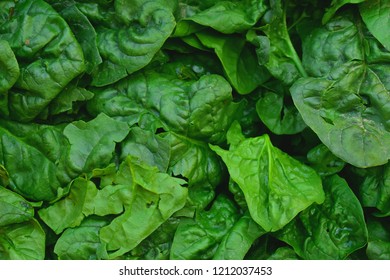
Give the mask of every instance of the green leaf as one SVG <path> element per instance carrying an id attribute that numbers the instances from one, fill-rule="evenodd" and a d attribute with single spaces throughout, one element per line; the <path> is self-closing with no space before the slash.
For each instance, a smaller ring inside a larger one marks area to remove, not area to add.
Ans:
<path id="1" fill-rule="evenodd" d="M 127 171 L 127 177 L 131 178 L 130 185 L 131 198 L 126 200 L 125 209 L 124 213 L 114 219 L 111 223 L 100 230 L 100 238 L 107 246 L 107 251 L 111 259 L 118 257 L 133 249 L 143 240 L 147 237 L 169 218 L 173 214 L 184 207 L 187 197 L 187 189 L 180 186 L 186 182 L 180 179 L 174 178 L 165 173 L 161 173 L 156 167 L 151 167 L 133 160 L 129 157 L 123 164 Z"/>
<path id="2" fill-rule="evenodd" d="M 181 176 L 188 179 L 188 204 L 200 209 L 205 208 L 215 196 L 215 189 L 222 180 L 222 167 L 219 158 L 210 149 L 206 143 L 198 141 L 171 132 L 162 134 L 163 138 L 169 141 L 171 149 L 171 155 L 168 168 L 168 172 L 176 176 Z"/>
<path id="3" fill-rule="evenodd" d="M 345 162 L 340 159 L 330 152 L 328 148 L 324 144 L 320 144 L 310 150 L 307 155 L 308 163 L 311 167 L 317 171 L 319 175 L 323 176 L 327 176 L 335 174 L 341 171 L 345 167 Z"/>
<path id="4" fill-rule="evenodd" d="M 222 241 L 212 259 L 223 260 L 243 260 L 245 256 L 253 244 L 255 240 L 261 236 L 266 233 L 251 217 L 249 213 L 245 213 L 234 225 L 228 233 L 224 237 Z"/>
<path id="5" fill-rule="evenodd" d="M 319 205 L 313 205 L 303 212 L 282 230 L 276 233 L 276 237 L 291 245 L 299 256 L 305 259 L 344 259 L 353 252 L 361 248 L 367 244 L 367 230 L 362 207 L 345 180 L 336 175 L 324 178 L 323 183 L 325 194 L 325 200 L 323 204 Z"/>
<path id="6" fill-rule="evenodd" d="M 327 9 L 322 19 L 322 23 L 325 24 L 334 16 L 339 9 L 345 5 L 350 4 L 355 4 L 364 2 L 367 0 L 332 0 L 331 6 Z"/>
<path id="7" fill-rule="evenodd" d="M 166 139 L 160 135 L 155 135 L 152 131 L 144 130 L 138 127 L 132 127 L 127 137 L 121 143 L 121 153 L 120 158 L 121 160 L 125 159 L 129 155 L 142 161 L 151 166 L 156 166 L 162 173 L 167 171 L 171 155 L 171 146 L 168 139 Z"/>
<path id="8" fill-rule="evenodd" d="M 87 73 L 92 73 L 93 71 L 102 61 L 97 45 L 97 34 L 94 28 L 89 20 L 79 9 L 76 4 L 73 0 L 69 1 L 57 1 L 51 0 L 52 7 L 56 9 L 59 13 L 66 21 L 80 44 L 81 47 L 85 56 L 85 60 L 86 70 Z"/>
<path id="9" fill-rule="evenodd" d="M 387 105 L 390 101 L 389 86 L 386 81 L 388 66 L 384 65 L 367 66 L 359 62 L 349 62 L 349 66 L 341 77 L 331 80 L 324 78 L 306 78 L 298 80 L 291 89 L 293 99 L 305 122 L 318 136 L 331 152 L 345 161 L 358 167 L 367 167 L 385 164 L 390 157 L 390 127 L 388 122 L 390 111 Z"/>
<path id="10" fill-rule="evenodd" d="M 58 174 L 57 164 L 62 152 L 61 148 L 66 150 L 67 146 L 66 140 L 62 134 L 60 129 L 54 127 L 42 125 L 24 125 L 12 122 L 7 122 L 0 120 L 0 162 L 5 168 L 8 174 L 9 186 L 12 190 L 23 195 L 25 198 L 37 201 L 42 200 L 52 200 L 62 193 L 63 186 L 62 183 L 70 177 L 65 174 Z M 26 160 L 17 160 L 14 155 L 16 155 Z M 39 166 L 39 172 L 35 171 L 37 166 Z"/>
<path id="11" fill-rule="evenodd" d="M 237 210 L 232 202 L 226 197 L 221 195 L 216 198 L 209 211 L 205 211 L 205 210 L 197 212 L 194 219 L 183 219 L 180 223 L 175 234 L 171 249 L 170 259 L 182 259 L 186 260 L 195 259 L 211 259 L 224 235 L 228 233 L 238 218 Z"/>
<path id="12" fill-rule="evenodd" d="M 376 207 L 379 211 L 379 213 L 373 213 L 377 216 L 390 216 L 390 165 L 389 163 L 385 165 L 367 170 L 362 182 L 359 186 L 359 191 L 363 207 Z"/>
<path id="13" fill-rule="evenodd" d="M 81 121 L 77 121 L 67 125 L 62 133 L 68 138 L 70 145 L 70 149 L 67 158 L 67 169 L 73 171 L 77 174 L 91 171 L 95 168 L 107 166 L 112 159 L 116 143 L 122 141 L 127 135 L 129 131 L 129 127 L 124 123 L 113 119 L 104 114 L 100 114 L 94 119 L 88 122 Z"/>
<path id="14" fill-rule="evenodd" d="M 83 179 L 76 179 L 71 185 L 69 194 L 64 198 L 55 203 L 47 208 L 43 208 L 38 211 L 40 217 L 55 233 L 59 234 L 65 229 L 69 227 L 73 227 L 77 226 L 81 223 L 84 218 L 83 211 L 83 207 L 86 199 L 86 195 L 89 188 L 95 188 L 94 184 Z"/>
<path id="15" fill-rule="evenodd" d="M 241 1 L 218 1 L 212 6 L 206 9 L 184 18 L 183 20 L 190 20 L 204 26 L 208 26 L 222 33 L 229 34 L 242 32 L 255 25 L 260 18 L 266 11 L 266 7 L 264 1 L 248 0 Z"/>
<path id="16" fill-rule="evenodd" d="M 273 86 L 278 91 L 271 91 L 267 90 L 262 93 L 260 97 L 256 103 L 256 110 L 258 115 L 263 123 L 274 133 L 279 135 L 290 134 L 295 134 L 300 132 L 307 127 L 302 118 L 296 107 L 292 104 L 291 97 L 288 93 L 285 93 L 283 89 L 279 90 L 278 86 Z"/>
<path id="17" fill-rule="evenodd" d="M 227 77 L 227 78 L 236 90 L 241 94 L 247 94 L 253 91 L 257 87 L 266 81 L 269 77 L 268 71 L 257 63 L 255 52 L 243 37 L 235 36 L 230 36 L 222 35 L 210 32 L 200 32 L 195 34 L 204 46 L 211 48 L 213 48 L 221 62 Z"/>
<path id="18" fill-rule="evenodd" d="M 39 223 L 34 219 L 25 222 L 8 225 L 9 226 L 0 227 L 0 260 L 43 260 L 45 256 L 45 234 Z"/>
<path id="19" fill-rule="evenodd" d="M 99 235 L 99 230 L 103 227 L 107 225 L 108 221 L 102 218 L 95 217 L 91 217 L 84 220 L 81 225 L 75 228 L 70 228 L 64 231 L 56 243 L 54 249 L 55 254 L 57 255 L 60 260 L 94 260 L 99 259 L 99 253 L 103 246 L 100 240 Z"/>
<path id="20" fill-rule="evenodd" d="M 294 103 L 298 109 L 307 125 L 313 130 L 333 154 L 347 162 L 358 167 L 368 167 L 386 164 L 390 156 L 390 125 L 389 121 L 390 109 L 388 105 L 390 101 L 390 85 L 387 75 L 389 69 L 390 53 L 383 52 L 378 47 L 376 42 L 371 37 L 362 37 L 366 33 L 356 23 L 357 19 L 348 14 L 337 17 L 324 26 L 316 29 L 304 44 L 306 56 L 305 65 L 311 65 L 310 73 L 321 77 L 315 78 L 311 77 L 298 79 L 290 89 Z M 335 45 L 344 47 L 335 49 Z M 316 40 L 316 44 L 309 43 Z"/>
<path id="21" fill-rule="evenodd" d="M 390 52 L 390 35 L 387 29 L 390 25 L 389 13 L 390 13 L 390 1 L 372 0 L 363 2 L 360 6 L 359 4 L 360 12 L 364 22 L 369 30 L 382 45 Z"/>
<path id="22" fill-rule="evenodd" d="M 233 103 L 230 84 L 222 77 L 214 74 L 201 76 L 199 80 L 182 80 L 172 75 L 154 71 L 148 71 L 144 73 L 136 74 L 122 81 L 114 86 L 99 90 L 92 90 L 96 95 L 88 104 L 88 111 L 94 115 L 103 112 L 109 116 L 127 122 L 130 126 L 137 123 L 140 127 L 153 130 L 162 126 L 166 131 L 171 131 L 194 139 L 208 141 L 214 143 L 222 142 L 225 138 L 226 132 L 232 121 L 240 113 L 243 103 Z"/>
<path id="23" fill-rule="evenodd" d="M 300 212 L 314 203 L 322 203 L 324 200 L 324 195 L 320 178 L 314 170 L 291 157 L 272 145 L 268 135 L 265 135 L 253 138 L 248 138 L 232 146 L 229 151 L 224 150 L 217 146 L 210 146 L 223 160 L 227 166 L 230 176 L 240 187 L 244 193 L 251 216 L 257 223 L 267 231 L 276 231 L 280 229 L 288 223 Z M 231 134 L 241 134 L 241 130 L 237 122 L 230 128 Z"/>
<path id="24" fill-rule="evenodd" d="M 370 219 L 367 224 L 368 228 L 369 239 L 366 251 L 368 258 L 372 260 L 388 260 L 390 257 L 390 238 L 389 218 L 385 219 Z"/>
<path id="25" fill-rule="evenodd" d="M 0 186 L 0 227 L 10 225 L 10 224 L 21 223 L 32 219 L 34 215 L 34 211 L 33 206 L 29 203 L 21 196 L 11 191 Z"/>
<path id="26" fill-rule="evenodd" d="M 39 115 L 45 108 L 61 91 L 70 81 L 85 70 L 83 51 L 64 19 L 48 4 L 42 0 L 32 1 L 22 0 L 15 3 L 12 17 L 0 26 L 0 40 L 7 40 L 18 61 L 24 61 L 20 66 L 20 76 L 14 86 L 9 92 L 8 100 L 9 112 L 9 116 L 16 120 L 25 122 L 30 121 Z"/>
<path id="27" fill-rule="evenodd" d="M 272 75 L 286 85 L 291 85 L 297 78 L 307 76 L 300 59 L 291 41 L 286 21 L 286 17 L 287 9 L 283 5 L 282 0 L 270 0 L 271 12 L 271 17 L 268 24 L 261 28 L 266 36 L 258 35 L 252 30 L 248 32 L 247 37 L 248 41 L 255 45 L 259 63 L 267 68 Z"/>
<path id="28" fill-rule="evenodd" d="M 115 1 L 115 12 L 118 16 L 114 19 L 117 24 L 114 28 L 98 28 L 98 34 L 97 41 L 99 52 L 103 59 L 103 61 L 93 73 L 93 78 L 92 85 L 97 86 L 103 86 L 111 84 L 144 67 L 150 62 L 172 32 L 175 26 L 175 21 L 171 9 L 164 0 L 153 1 L 143 0 L 127 1 Z"/>
<path id="29" fill-rule="evenodd" d="M 2 50 L 0 53 L 0 71 L 2 78 L 0 81 L 0 93 L 1 95 L 5 94 L 15 83 L 19 77 L 20 72 L 18 62 L 8 42 L 0 39 L 0 49 Z M 2 95 L 0 98 L 4 98 Z"/>

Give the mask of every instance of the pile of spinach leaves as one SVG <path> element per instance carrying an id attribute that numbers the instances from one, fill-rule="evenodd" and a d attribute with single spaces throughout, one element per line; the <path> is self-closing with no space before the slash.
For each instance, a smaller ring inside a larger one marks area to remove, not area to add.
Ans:
<path id="1" fill-rule="evenodd" d="M 390 15 L 390 1 L 365 0 L 283 0 L 5 0 L 0 2 L 0 259 L 390 259 Z"/>

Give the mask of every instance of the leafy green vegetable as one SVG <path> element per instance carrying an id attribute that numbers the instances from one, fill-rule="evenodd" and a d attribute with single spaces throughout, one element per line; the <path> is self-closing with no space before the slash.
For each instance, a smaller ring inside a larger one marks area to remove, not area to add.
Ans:
<path id="1" fill-rule="evenodd" d="M 322 190 L 321 180 L 314 170 L 289 156 L 273 146 L 268 136 L 266 135 L 254 138 L 244 139 L 241 133 L 238 123 L 235 123 L 229 131 L 228 140 L 231 145 L 230 150 L 226 151 L 216 146 L 210 147 L 220 155 L 228 167 L 231 178 L 238 184 L 244 193 L 248 206 L 250 214 L 255 221 L 267 231 L 276 231 L 282 228 L 295 217 L 298 213 L 314 203 L 322 203 L 324 200 L 324 194 Z"/>
<path id="2" fill-rule="evenodd" d="M 280 239 L 290 244 L 298 255 L 305 259 L 344 259 L 354 251 L 364 246 L 367 242 L 367 230 L 361 205 L 352 191 L 344 180 L 336 175 L 333 175 L 323 180 L 326 195 L 324 203 L 320 205 L 313 205 L 301 213 L 298 218 L 276 234 Z"/>
<path id="3" fill-rule="evenodd" d="M 157 260 L 180 259 L 227 260 L 390 259 L 390 237 L 390 78 L 389 1 L 363 0 L 96 0 L 2 0 L 0 4 L 0 259 L 123 260 Z"/>

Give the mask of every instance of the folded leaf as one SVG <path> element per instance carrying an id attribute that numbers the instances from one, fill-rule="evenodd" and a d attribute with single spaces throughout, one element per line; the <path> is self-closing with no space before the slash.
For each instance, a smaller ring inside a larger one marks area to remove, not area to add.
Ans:
<path id="1" fill-rule="evenodd" d="M 390 2 L 388 1 L 374 0 L 370 0 L 363 3 L 359 5 L 360 10 L 363 20 L 367 26 L 370 31 L 383 46 L 390 52 L 390 35 L 387 29 L 390 25 L 389 12 L 390 14 Z"/>
<path id="2" fill-rule="evenodd" d="M 213 203 L 209 211 L 198 211 L 194 219 L 184 219 L 181 221 L 175 234 L 171 249 L 170 259 L 183 259 L 187 260 L 196 259 L 208 259 L 213 256 L 224 235 L 227 234 L 238 218 L 237 210 L 232 202 L 226 197 L 220 194 Z"/>
<path id="3" fill-rule="evenodd" d="M 104 227 L 100 230 L 100 238 L 107 246 L 107 251 L 110 258 L 114 258 L 119 257 L 136 247 L 143 240 L 147 237 L 168 219 L 174 213 L 184 207 L 187 197 L 187 189 L 180 186 L 186 182 L 180 179 L 174 178 L 165 173 L 160 173 L 156 167 L 151 167 L 142 163 L 134 161 L 129 157 L 124 163 L 127 171 L 127 176 L 133 180 L 129 182 L 131 198 L 126 200 L 124 213 L 116 218 L 108 225 Z"/>
<path id="4" fill-rule="evenodd" d="M 12 224 L 24 222 L 30 220 L 34 217 L 34 211 L 32 205 L 26 201 L 23 197 L 11 191 L 0 186 L 0 227 L 5 226 Z"/>
<path id="5" fill-rule="evenodd" d="M 44 1 L 40 0 L 32 1 L 22 0 L 16 2 L 13 11 L 13 15 L 5 23 L 0 26 L 0 40 L 7 40 L 21 66 L 20 71 L 20 75 L 15 85 L 9 92 L 8 102 L 9 110 L 9 116 L 14 119 L 20 121 L 30 121 L 40 114 L 43 109 L 49 104 L 70 81 L 85 70 L 84 57 L 82 50 L 66 22 L 51 6 Z"/>
<path id="6" fill-rule="evenodd" d="M 323 204 L 319 205 L 314 205 L 304 211 L 294 220 L 279 232 L 277 232 L 277 237 L 291 245 L 299 256 L 305 259 L 344 259 L 353 252 L 361 248 L 367 244 L 367 231 L 362 208 L 358 200 L 348 185 L 345 180 L 336 175 L 323 179 L 325 195 L 325 200 Z"/>
<path id="7" fill-rule="evenodd" d="M 97 86 L 103 86 L 111 84 L 142 68 L 148 64 L 152 59 L 172 32 L 175 26 L 175 21 L 171 9 L 164 0 L 153 1 L 149 0 L 122 0 L 120 1 L 115 1 L 115 12 L 117 16 L 111 19 L 117 24 L 114 28 L 98 28 L 98 34 L 97 41 L 99 52 L 103 59 L 103 63 L 92 73 L 93 77 L 92 85 Z"/>
<path id="8" fill-rule="evenodd" d="M 45 256 L 45 233 L 38 222 L 34 219 L 25 222 L 8 225 L 9 226 L 0 227 L 0 260 L 43 260 Z"/>

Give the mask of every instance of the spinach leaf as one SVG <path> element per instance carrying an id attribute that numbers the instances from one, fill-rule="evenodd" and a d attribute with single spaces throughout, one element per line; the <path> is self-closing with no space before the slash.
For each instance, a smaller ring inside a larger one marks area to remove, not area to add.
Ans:
<path id="1" fill-rule="evenodd" d="M 196 216 L 192 219 L 182 219 L 178 227 L 173 240 L 170 257 L 172 259 L 208 259 L 212 257 L 217 249 L 219 244 L 222 240 L 223 236 L 227 234 L 238 218 L 237 210 L 233 203 L 229 199 L 222 195 L 221 195 L 216 198 L 209 211 L 202 211 L 196 212 Z"/>
<path id="2" fill-rule="evenodd" d="M 344 259 L 353 252 L 361 248 L 367 244 L 367 230 L 364 217 L 363 210 L 358 200 L 348 185 L 346 181 L 337 175 L 324 178 L 323 183 L 325 195 L 325 200 L 323 204 L 319 205 L 313 205 L 301 213 L 290 223 L 280 231 L 276 233 L 277 237 L 291 245 L 299 256 L 305 259 Z"/>
<path id="3" fill-rule="evenodd" d="M 27 122 L 33 120 L 61 91 L 70 81 L 85 70 L 84 57 L 81 47 L 63 18 L 48 4 L 42 0 L 32 1 L 22 0 L 15 3 L 12 16 L 0 26 L 0 40 L 7 40 L 19 63 L 20 69 L 20 75 L 14 86 L 8 93 L 8 101 L 9 113 L 4 116 L 20 121 Z"/>
<path id="4" fill-rule="evenodd" d="M 277 231 L 283 227 L 288 223 L 300 212 L 314 203 L 322 203 L 324 200 L 324 195 L 320 178 L 314 170 L 286 154 L 277 148 L 273 146 L 268 135 L 245 139 L 241 132 L 241 128 L 237 122 L 229 129 L 228 140 L 231 145 L 229 151 L 224 150 L 217 146 L 210 146 L 223 160 L 227 166 L 231 177 L 240 187 L 244 193 L 251 216 L 259 225 L 267 231 Z"/>
<path id="5" fill-rule="evenodd" d="M 296 81 L 290 90 L 295 104 L 307 125 L 316 133 L 321 140 L 334 154 L 350 164 L 360 167 L 367 167 L 385 164 L 389 158 L 390 133 L 388 120 L 390 112 L 387 105 L 390 101 L 389 89 L 390 85 L 387 77 L 389 54 L 374 48 L 375 44 L 369 37 L 361 37 L 365 32 L 355 23 L 358 19 L 347 15 L 335 18 L 325 26 L 318 29 L 307 39 L 310 43 L 316 40 L 316 44 L 304 43 L 308 57 L 305 65 L 309 65 L 309 61 L 316 60 L 317 68 L 312 71 L 317 77 L 302 78 Z M 334 44 L 346 47 L 338 49 L 333 48 Z M 368 41 L 371 51 L 366 48 Z M 328 45 L 331 41 L 332 46 Z"/>
<path id="6" fill-rule="evenodd" d="M 390 21 L 388 15 L 390 11 L 390 3 L 387 1 L 383 1 L 376 0 L 372 1 L 365 1 L 359 6 L 361 15 L 368 29 L 387 50 L 390 51 L 390 37 L 389 33 L 385 31 L 383 27 L 390 26 Z"/>

